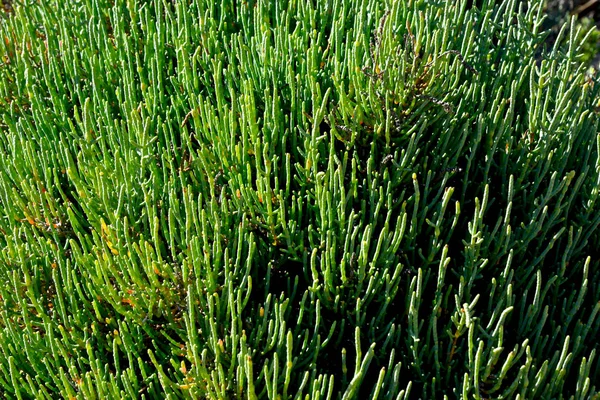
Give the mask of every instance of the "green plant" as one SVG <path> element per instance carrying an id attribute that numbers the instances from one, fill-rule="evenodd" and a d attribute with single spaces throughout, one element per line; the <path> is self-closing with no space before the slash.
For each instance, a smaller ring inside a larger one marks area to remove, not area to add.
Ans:
<path id="1" fill-rule="evenodd" d="M 593 19 L 586 17 L 578 21 L 584 31 L 592 31 L 582 47 L 582 53 L 581 58 L 582 62 L 591 63 L 596 56 L 599 52 L 600 48 L 600 32 L 596 27 Z"/>
<path id="2" fill-rule="evenodd" d="M 464 1 L 242 1 L 51 1 L 14 6 L 14 13 L 0 23 L 0 211 L 0 389 L 6 398 L 293 398 L 552 398 L 597 396 L 600 280 L 595 248 L 599 243 L 598 82 L 585 76 L 586 67 L 578 57 L 588 37 L 565 25 L 553 49 L 536 61 L 544 42 L 541 2 L 487 2 L 472 8 Z"/>

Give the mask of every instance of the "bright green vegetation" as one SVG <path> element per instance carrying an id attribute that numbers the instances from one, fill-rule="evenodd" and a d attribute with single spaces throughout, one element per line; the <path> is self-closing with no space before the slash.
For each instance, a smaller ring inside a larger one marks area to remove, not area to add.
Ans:
<path id="1" fill-rule="evenodd" d="M 593 399 L 599 389 L 600 281 L 598 250 L 600 243 L 598 80 L 588 76 L 580 55 L 590 34 L 565 26 L 555 47 L 545 51 L 540 0 L 525 7 L 514 0 L 468 8 L 466 1 L 295 0 L 291 1 L 80 1 L 53 0 L 18 6 L 0 22 L 0 392 L 5 398 L 94 398 L 325 399 L 556 398 Z"/>

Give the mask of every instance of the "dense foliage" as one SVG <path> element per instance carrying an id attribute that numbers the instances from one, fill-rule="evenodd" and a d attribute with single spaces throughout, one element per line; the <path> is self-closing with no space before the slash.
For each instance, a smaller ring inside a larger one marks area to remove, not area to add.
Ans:
<path id="1" fill-rule="evenodd" d="M 496 398 L 588 398 L 597 395 L 599 377 L 600 271 L 596 248 L 600 243 L 598 81 L 588 76 L 580 55 L 589 34 L 565 25 L 552 49 L 546 49 L 541 2 L 409 0 L 167 1 L 50 0 L 17 5 L 0 22 L 0 389 L 5 398 L 272 398 Z"/>

